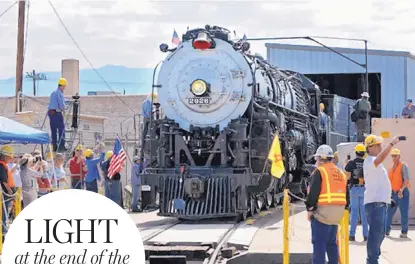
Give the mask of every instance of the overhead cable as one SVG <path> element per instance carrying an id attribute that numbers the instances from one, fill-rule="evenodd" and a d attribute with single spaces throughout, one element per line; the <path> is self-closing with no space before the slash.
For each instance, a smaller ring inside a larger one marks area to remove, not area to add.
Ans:
<path id="1" fill-rule="evenodd" d="M 136 111 L 135 111 L 126 104 L 117 94 L 111 87 L 109 84 L 101 75 L 95 68 L 87 57 L 74 38 L 59 15 L 57 11 L 54 6 L 50 0 L 48 0 L 48 1 L 54 12 L 57 17 L 67 33 L 70 37 L 81 53 L 84 58 L 88 63 L 89 65 L 94 71 L 97 75 L 106 85 L 109 89 L 128 109 L 134 113 L 136 113 Z"/>
<path id="2" fill-rule="evenodd" d="M 8 12 L 12 7 L 18 3 L 18 1 L 16 1 L 12 4 L 1 13 L 0 14 L 0 18 Z"/>

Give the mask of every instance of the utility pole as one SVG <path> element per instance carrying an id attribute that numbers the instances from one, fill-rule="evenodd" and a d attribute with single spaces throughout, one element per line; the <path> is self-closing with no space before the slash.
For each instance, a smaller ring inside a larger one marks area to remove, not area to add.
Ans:
<path id="1" fill-rule="evenodd" d="M 36 81 L 43 80 L 47 80 L 47 78 L 45 74 L 41 73 L 36 73 L 35 69 L 34 71 L 33 69 L 32 73 L 26 72 L 26 74 L 25 78 L 34 80 L 33 81 L 33 95 L 36 96 Z"/>
<path id="2" fill-rule="evenodd" d="M 23 77 L 24 52 L 24 34 L 25 16 L 26 0 L 20 0 L 18 8 L 18 23 L 17 46 L 17 53 L 16 76 L 16 89 L 15 93 L 16 97 L 16 104 L 15 111 L 19 113 L 22 109 L 22 105 L 20 100 L 21 98 L 22 87 Z"/>

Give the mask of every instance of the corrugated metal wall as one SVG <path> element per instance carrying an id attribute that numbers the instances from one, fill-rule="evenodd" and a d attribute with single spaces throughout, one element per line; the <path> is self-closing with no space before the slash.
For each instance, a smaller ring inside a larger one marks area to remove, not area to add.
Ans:
<path id="1" fill-rule="evenodd" d="M 406 58 L 407 66 L 407 89 L 407 93 L 406 97 L 415 100 L 415 59 L 411 58 Z"/>
<path id="2" fill-rule="evenodd" d="M 323 74 L 346 73 L 365 73 L 363 68 L 332 52 L 325 51 L 307 50 L 294 49 L 291 49 L 286 46 L 291 46 L 295 47 L 297 45 L 271 44 L 267 44 L 267 58 L 270 63 L 284 69 L 293 70 L 305 74 Z M 405 86 L 406 88 L 405 77 L 406 70 L 405 63 L 407 58 L 403 56 L 389 56 L 369 54 L 368 59 L 369 73 L 381 73 L 381 107 L 382 117 L 393 117 L 396 113 L 400 114 L 406 100 Z M 347 53 L 346 55 L 357 62 L 364 63 L 365 58 L 363 54 L 357 54 Z M 415 60 L 411 60 L 410 64 L 408 60 L 407 71 L 412 67 L 412 75 L 415 75 Z M 415 100 L 415 76 L 411 76 L 412 86 L 412 96 Z M 410 94 L 408 85 L 408 96 Z M 408 73 L 408 82 L 410 75 Z"/>

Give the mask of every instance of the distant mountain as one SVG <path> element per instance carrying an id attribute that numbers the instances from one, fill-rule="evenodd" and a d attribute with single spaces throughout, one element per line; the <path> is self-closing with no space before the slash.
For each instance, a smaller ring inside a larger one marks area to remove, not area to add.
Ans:
<path id="1" fill-rule="evenodd" d="M 143 94 L 151 91 L 153 70 L 148 68 L 131 68 L 115 65 L 107 65 L 96 70 L 110 86 L 110 89 L 93 69 L 80 69 L 80 82 L 79 86 L 80 90 L 80 95 L 86 95 L 90 91 L 111 91 L 111 89 L 115 92 L 130 94 Z M 49 96 L 52 91 L 57 88 L 57 82 L 61 76 L 60 70 L 59 72 L 41 72 L 47 76 L 47 80 L 38 81 L 36 95 L 41 96 Z M 15 89 L 15 77 L 12 78 L 0 80 L 0 96 L 13 96 Z M 23 93 L 26 95 L 33 95 L 33 83 L 32 79 L 23 78 Z"/>

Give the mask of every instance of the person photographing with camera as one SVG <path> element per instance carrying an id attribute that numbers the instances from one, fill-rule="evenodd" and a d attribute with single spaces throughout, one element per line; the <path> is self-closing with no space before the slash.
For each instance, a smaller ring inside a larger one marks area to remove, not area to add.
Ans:
<path id="1" fill-rule="evenodd" d="M 391 192 L 392 190 L 387 171 L 384 166 L 383 162 L 389 154 L 394 146 L 398 144 L 402 140 L 406 140 L 406 137 L 394 137 L 391 143 L 389 143 L 384 149 L 382 145 L 384 140 L 380 137 L 375 135 L 370 135 L 365 138 L 365 144 L 368 156 L 365 159 L 363 165 L 365 188 L 364 200 L 366 215 L 369 227 L 367 243 L 367 264 L 377 264 L 381 253 L 381 245 L 385 236 L 385 227 L 387 223 L 387 210 L 388 206 L 394 206 L 391 197 Z"/>

